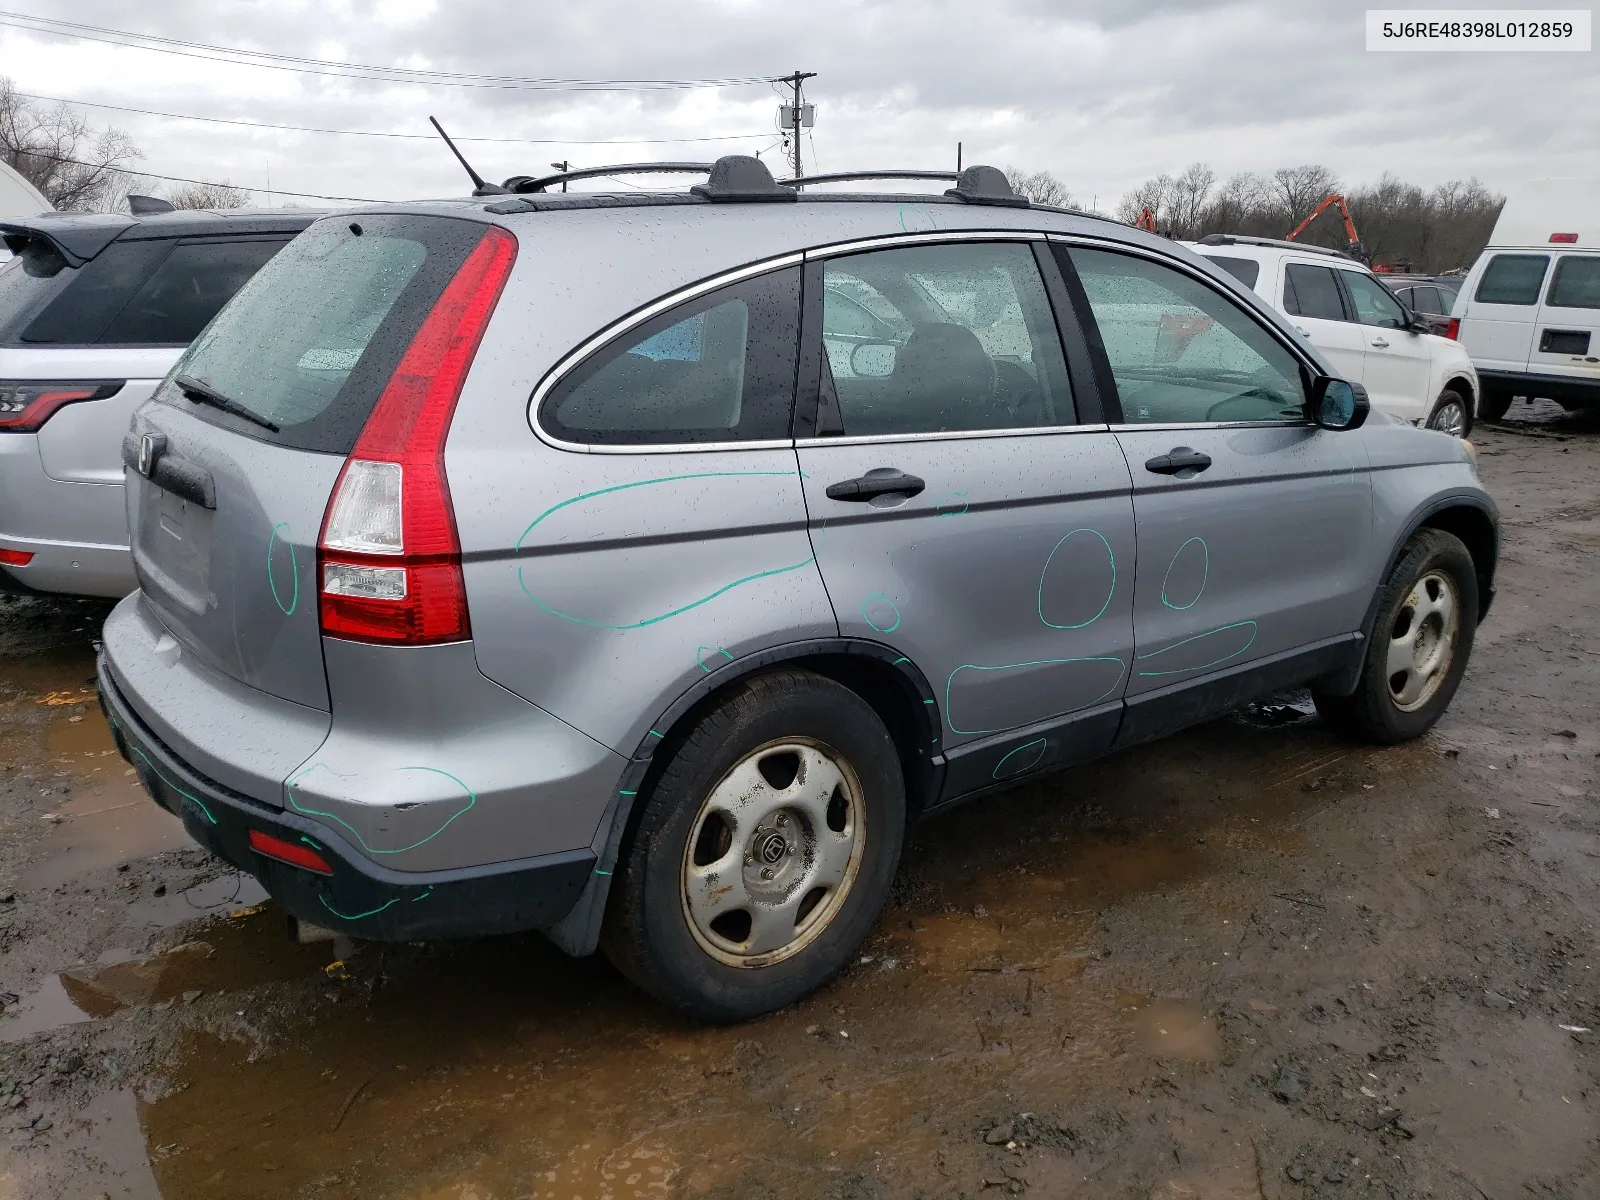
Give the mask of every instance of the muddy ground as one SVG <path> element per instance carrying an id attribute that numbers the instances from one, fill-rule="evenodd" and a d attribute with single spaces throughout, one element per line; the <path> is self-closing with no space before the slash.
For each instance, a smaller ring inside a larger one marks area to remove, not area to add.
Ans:
<path id="1" fill-rule="evenodd" d="M 1478 431 L 1484 478 L 1505 509 L 1500 592 L 1453 710 L 1418 744 L 1381 750 L 1340 741 L 1292 696 L 928 822 L 912 832 L 894 901 L 847 975 L 802 1005 L 736 1029 L 697 1029 L 631 991 L 600 959 L 571 962 L 535 936 L 431 946 L 293 946 L 256 886 L 189 845 L 179 826 L 142 797 L 94 705 L 91 644 L 105 605 L 0 601 L 0 992 L 0 1197 L 363 1197 L 451 1198 L 1130 1196 L 1183 1197 L 1600 1196 L 1600 1032 L 1596 926 L 1600 913 L 1600 637 L 1600 420 L 1518 405 L 1506 426 Z"/>

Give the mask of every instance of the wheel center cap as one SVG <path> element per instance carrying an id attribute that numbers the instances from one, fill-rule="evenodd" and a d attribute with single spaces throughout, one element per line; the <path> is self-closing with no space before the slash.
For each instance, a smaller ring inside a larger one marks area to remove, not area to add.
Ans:
<path id="1" fill-rule="evenodd" d="M 755 849 L 757 858 L 766 866 L 775 866 L 788 855 L 788 843 L 783 835 L 775 831 L 767 831 L 759 835 Z"/>

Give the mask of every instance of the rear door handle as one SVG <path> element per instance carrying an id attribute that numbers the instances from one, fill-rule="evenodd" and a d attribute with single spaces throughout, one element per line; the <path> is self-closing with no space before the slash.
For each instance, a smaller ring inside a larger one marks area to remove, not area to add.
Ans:
<path id="1" fill-rule="evenodd" d="M 832 484 L 827 487 L 825 493 L 831 499 L 849 502 L 865 502 L 879 496 L 894 494 L 913 496 L 926 489 L 925 480 L 893 468 L 874 468 L 862 476 Z"/>
<path id="2" fill-rule="evenodd" d="M 1166 454 L 1147 459 L 1144 467 L 1150 472 L 1177 476 L 1187 478 L 1209 468 L 1213 461 L 1209 455 L 1181 445 Z"/>
<path id="3" fill-rule="evenodd" d="M 1387 348 L 1390 344 L 1388 341 L 1382 338 L 1378 338 L 1371 341 L 1371 346 L 1378 348 Z"/>

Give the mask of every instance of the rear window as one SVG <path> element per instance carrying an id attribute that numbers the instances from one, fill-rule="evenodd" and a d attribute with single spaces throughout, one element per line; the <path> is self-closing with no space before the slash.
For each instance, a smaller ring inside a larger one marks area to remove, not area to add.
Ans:
<path id="1" fill-rule="evenodd" d="M 96 340 L 109 344 L 157 344 L 182 345 L 190 343 L 242 286 L 289 241 L 286 237 L 237 240 L 181 242 L 175 246 Z"/>
<path id="2" fill-rule="evenodd" d="M 258 438 L 301 449 L 347 455 L 415 332 L 486 227 L 478 222 L 408 215 L 327 218 L 306 230 L 253 277 L 186 352 L 157 395 L 158 400 L 191 410 L 197 417 Z M 191 404 L 173 380 L 186 375 L 279 429 L 275 432 L 214 407 Z"/>
<path id="3" fill-rule="evenodd" d="M 91 345 L 99 341 L 108 324 L 124 307 L 173 245 L 172 241 L 154 240 L 112 243 L 82 268 L 70 268 L 48 243 L 38 239 L 28 242 L 21 253 L 0 269 L 0 343 L 15 345 Z"/>
<path id="4" fill-rule="evenodd" d="M 1584 257 L 1570 256 L 1561 258 L 1557 266 L 1546 302 L 1550 307 L 1600 309 L 1600 257 Z"/>
<path id="5" fill-rule="evenodd" d="M 1259 264 L 1251 259 L 1207 254 L 1203 256 L 1248 287 L 1254 289 L 1259 276 Z"/>
<path id="6" fill-rule="evenodd" d="M 1346 317 L 1337 281 L 1332 269 L 1320 266 L 1290 263 L 1286 267 L 1283 306 L 1287 313 L 1311 318 L 1344 321 Z"/>
<path id="7" fill-rule="evenodd" d="M 1475 296 L 1477 302 L 1484 303 L 1529 306 L 1537 304 L 1540 290 L 1549 262 L 1548 255 L 1532 255 L 1498 254 L 1490 260 L 1479 283 Z"/>

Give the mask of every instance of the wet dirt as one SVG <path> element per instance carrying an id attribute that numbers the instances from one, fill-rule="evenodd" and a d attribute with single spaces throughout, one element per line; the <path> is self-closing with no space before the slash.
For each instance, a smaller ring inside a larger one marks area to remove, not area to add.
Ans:
<path id="1" fill-rule="evenodd" d="M 1479 431 L 1483 475 L 1505 510 L 1499 593 L 1459 697 L 1437 731 L 1406 747 L 1360 747 L 1329 732 L 1300 694 L 1278 697 L 1174 738 L 968 806 L 913 829 L 890 907 L 842 978 L 794 1008 L 733 1029 L 695 1028 L 640 997 L 601 960 L 570 961 L 536 936 L 362 948 L 339 963 L 328 945 L 295 947 L 257 891 L 134 806 L 87 686 L 95 606 L 0 604 L 0 898 L 0 990 L 19 995 L 0 1021 L 0 1196 L 276 1196 L 450 1198 L 1130 1196 L 1205 1197 L 1594 1195 L 1600 1192 L 1600 1038 L 1595 966 L 1600 864 L 1600 642 L 1594 635 L 1600 420 L 1517 405 L 1505 425 Z"/>

